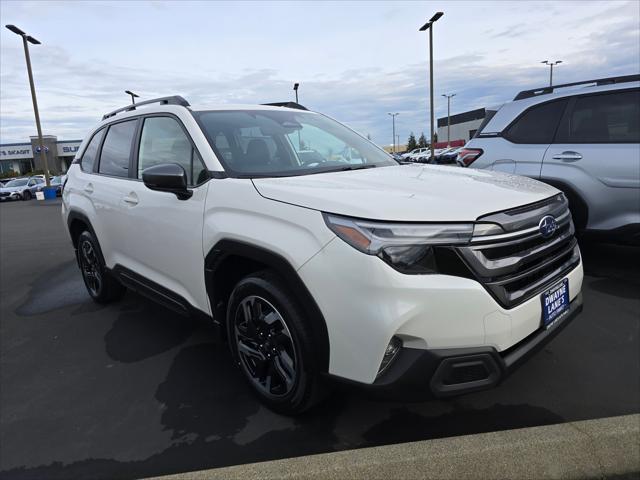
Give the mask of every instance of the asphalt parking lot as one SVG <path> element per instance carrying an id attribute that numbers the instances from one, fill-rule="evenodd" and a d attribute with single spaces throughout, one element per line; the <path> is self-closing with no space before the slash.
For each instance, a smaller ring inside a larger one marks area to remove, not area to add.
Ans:
<path id="1" fill-rule="evenodd" d="M 320 408 L 294 419 L 275 415 L 256 402 L 231 363 L 224 345 L 216 344 L 213 329 L 199 322 L 182 319 L 130 292 L 121 302 L 105 307 L 94 304 L 87 295 L 60 218 L 59 206 L 32 201 L 0 204 L 0 473 L 3 478 L 135 478 L 370 446 L 565 422 L 633 413 L 640 411 L 640 249 L 596 244 L 582 245 L 585 265 L 584 313 L 548 346 L 496 389 L 450 400 L 408 404 L 373 401 L 356 392 L 338 392 Z"/>

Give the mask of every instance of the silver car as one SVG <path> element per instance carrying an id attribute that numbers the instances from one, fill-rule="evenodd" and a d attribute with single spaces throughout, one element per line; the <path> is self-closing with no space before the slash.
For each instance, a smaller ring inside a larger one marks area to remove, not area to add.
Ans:
<path id="1" fill-rule="evenodd" d="M 504 171 L 535 178 L 563 190 L 568 198 L 576 227 L 582 234 L 603 239 L 638 244 L 640 237 L 640 75 L 630 75 L 555 86 L 520 92 L 513 101 L 487 111 L 487 115 L 477 134 L 458 155 L 457 160 L 461 166 Z"/>
<path id="2" fill-rule="evenodd" d="M 2 187 L 0 189 L 0 201 L 15 200 L 29 200 L 34 197 L 36 192 L 41 188 L 44 183 L 42 179 L 35 177 L 29 178 L 20 178 L 11 180 Z"/>

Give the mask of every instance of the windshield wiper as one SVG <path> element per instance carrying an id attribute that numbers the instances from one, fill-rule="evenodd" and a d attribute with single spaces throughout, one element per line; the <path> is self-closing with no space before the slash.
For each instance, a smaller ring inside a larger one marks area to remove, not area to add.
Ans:
<path id="1" fill-rule="evenodd" d="M 338 167 L 325 170 L 322 171 L 322 173 L 329 172 L 346 171 L 373 168 L 377 167 L 377 165 L 375 164 L 363 164 L 361 165 L 347 165 L 342 167 Z"/>

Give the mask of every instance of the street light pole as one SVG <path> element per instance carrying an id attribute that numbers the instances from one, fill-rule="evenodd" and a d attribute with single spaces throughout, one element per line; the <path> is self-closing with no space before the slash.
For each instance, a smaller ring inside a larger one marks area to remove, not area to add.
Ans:
<path id="1" fill-rule="evenodd" d="M 50 187 L 50 181 L 48 164 L 46 156 L 45 148 L 43 144 L 43 140 L 37 101 L 33 77 L 28 44 L 29 43 L 36 45 L 42 44 L 38 40 L 28 35 L 23 31 L 14 25 L 6 25 L 6 28 L 22 37 L 28 74 L 33 106 L 35 117 L 41 158 L 44 169 L 45 181 L 46 186 Z"/>
<path id="2" fill-rule="evenodd" d="M 393 153 L 396 153 L 396 144 L 395 125 L 395 117 L 400 114 L 397 112 L 395 113 L 388 113 L 392 118 L 392 125 L 393 139 L 392 143 Z"/>
<path id="3" fill-rule="evenodd" d="M 557 64 L 563 63 L 562 60 L 548 62 L 550 61 L 546 60 L 541 62 L 542 64 L 546 64 L 550 66 L 550 75 L 549 86 L 552 87 L 553 85 L 553 69 L 554 65 L 559 65 Z"/>
<path id="4" fill-rule="evenodd" d="M 429 30 L 429 50 L 430 72 L 430 142 L 431 158 L 434 158 L 434 97 L 433 74 L 433 25 L 437 20 L 443 16 L 443 12 L 436 12 L 429 21 L 422 26 L 419 31 Z"/>
<path id="5" fill-rule="evenodd" d="M 133 105 L 135 105 L 135 98 L 139 98 L 139 95 L 136 94 L 129 90 L 125 90 L 125 93 L 131 96 L 131 100 Z"/>
<path id="6" fill-rule="evenodd" d="M 447 98 L 447 146 L 450 147 L 450 99 L 456 95 L 455 93 L 452 94 L 443 94 L 442 96 Z"/>

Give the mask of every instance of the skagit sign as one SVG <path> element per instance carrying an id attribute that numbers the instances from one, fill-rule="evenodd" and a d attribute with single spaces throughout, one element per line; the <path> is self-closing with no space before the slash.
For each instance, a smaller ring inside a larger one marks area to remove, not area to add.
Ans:
<path id="1" fill-rule="evenodd" d="M 15 160 L 29 158 L 33 158 L 33 153 L 30 145 L 26 145 L 22 146 L 0 147 L 0 160 Z"/>

